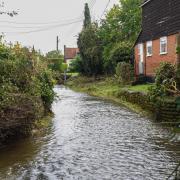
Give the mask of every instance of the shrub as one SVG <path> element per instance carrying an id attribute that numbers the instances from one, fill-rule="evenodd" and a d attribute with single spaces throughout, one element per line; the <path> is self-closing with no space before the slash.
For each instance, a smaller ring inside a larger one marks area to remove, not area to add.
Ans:
<path id="1" fill-rule="evenodd" d="M 62 63 L 61 66 L 61 72 L 63 72 L 67 71 L 68 67 L 68 64 L 66 63 Z"/>
<path id="2" fill-rule="evenodd" d="M 120 62 L 117 64 L 116 71 L 116 76 L 118 80 L 119 83 L 128 84 L 130 84 L 132 82 L 133 78 L 133 69 L 131 65 L 131 64 L 124 62 Z"/>
<path id="3" fill-rule="evenodd" d="M 158 68 L 157 67 L 155 81 L 156 85 L 158 85 L 158 86 L 165 82 L 166 81 L 172 79 L 174 79 L 176 74 L 176 69 L 174 65 L 170 63 L 166 62 L 163 62 L 163 64 L 162 62 Z"/>
<path id="4" fill-rule="evenodd" d="M 83 63 L 81 58 L 80 55 L 77 55 L 75 59 L 71 62 L 69 68 L 69 72 L 76 72 L 83 73 Z"/>
<path id="5" fill-rule="evenodd" d="M 58 51 L 55 50 L 48 52 L 45 57 L 45 59 L 48 65 L 49 70 L 50 69 L 55 73 L 60 73 L 64 72 L 63 65 L 64 60 L 64 56 L 63 56 L 61 51 Z"/>
<path id="6" fill-rule="evenodd" d="M 130 62 L 131 54 L 131 49 L 132 45 L 128 42 L 121 42 L 112 46 L 110 45 L 105 48 L 103 53 L 104 63 L 104 67 L 105 71 L 110 73 L 114 73 L 117 65 L 120 62 L 125 62 L 129 63 Z"/>
<path id="7" fill-rule="evenodd" d="M 30 51 L 28 48 L 23 48 L 18 44 L 14 45 L 11 49 L 7 47 L 7 45 L 0 43 L 0 108 L 2 108 L 14 104 L 13 98 L 18 95 L 22 95 L 28 97 L 37 97 L 41 98 L 44 104 L 45 108 L 50 108 L 53 101 L 55 95 L 53 91 L 53 85 L 54 85 L 52 77 L 52 73 L 49 69 L 48 71 L 46 62 L 41 59 L 42 55 L 37 52 Z"/>
<path id="8" fill-rule="evenodd" d="M 51 105 L 52 104 L 54 100 L 55 94 L 53 90 L 54 85 L 52 75 L 50 71 L 47 70 L 43 72 L 39 75 L 39 79 L 41 84 L 40 89 L 41 87 L 41 97 L 43 101 L 46 108 L 46 109 L 50 109 Z"/>
<path id="9" fill-rule="evenodd" d="M 176 96 L 180 94 L 180 92 L 177 85 L 177 76 L 178 68 L 176 68 L 176 66 L 172 64 L 167 62 L 162 62 L 158 68 L 157 68 L 156 72 L 155 81 L 155 85 L 149 89 L 149 96 L 151 100 L 152 101 L 157 104 L 161 98 L 162 101 L 166 96 Z"/>

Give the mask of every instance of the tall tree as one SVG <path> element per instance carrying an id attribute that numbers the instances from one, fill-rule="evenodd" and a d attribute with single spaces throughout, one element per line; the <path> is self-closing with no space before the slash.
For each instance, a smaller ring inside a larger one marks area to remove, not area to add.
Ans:
<path id="1" fill-rule="evenodd" d="M 102 51 L 100 43 L 100 41 L 97 31 L 98 33 L 98 28 L 97 24 L 93 24 L 90 24 L 87 28 L 83 29 L 79 36 L 78 41 L 78 46 L 80 50 L 80 55 L 82 60 L 83 72 L 81 72 L 85 75 L 90 76 L 95 76 L 102 73 L 102 59 L 101 57 Z"/>
<path id="2" fill-rule="evenodd" d="M 82 68 L 81 69 L 83 74 L 89 76 L 95 76 L 101 73 L 102 73 L 102 68 L 101 49 L 100 40 L 98 34 L 98 25 L 95 23 L 91 23 L 91 17 L 89 9 L 87 2 L 85 5 L 84 18 L 84 23 L 83 28 L 78 38 L 78 46 L 80 51 L 81 61 L 80 60 Z"/>
<path id="3" fill-rule="evenodd" d="M 89 8 L 88 3 L 85 3 L 84 17 L 84 28 L 88 27 L 91 23 L 91 17 Z"/>
<path id="4" fill-rule="evenodd" d="M 115 5 L 107 14 L 105 19 L 101 21 L 101 26 L 99 31 L 99 35 L 101 38 L 103 49 L 103 54 L 105 72 L 106 71 L 113 73 L 118 62 L 123 61 L 129 61 L 130 59 L 130 53 L 133 45 L 140 31 L 141 27 L 141 10 L 140 5 L 142 1 L 143 0 L 119 0 L 120 4 L 121 5 Z"/>
<path id="5" fill-rule="evenodd" d="M 133 43 L 136 39 L 141 29 L 141 19 L 142 15 L 141 14 L 141 10 L 140 6 L 142 2 L 142 0 L 120 0 L 121 7 L 120 8 L 119 20 L 121 23 L 122 24 L 121 29 L 121 38 L 124 39 L 124 38 Z"/>

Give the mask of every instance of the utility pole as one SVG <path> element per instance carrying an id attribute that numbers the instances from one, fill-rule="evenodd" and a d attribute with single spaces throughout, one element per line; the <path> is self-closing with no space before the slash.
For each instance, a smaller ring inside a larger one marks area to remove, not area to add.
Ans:
<path id="1" fill-rule="evenodd" d="M 58 35 L 56 41 L 56 50 L 59 51 L 59 44 L 60 40 Z"/>

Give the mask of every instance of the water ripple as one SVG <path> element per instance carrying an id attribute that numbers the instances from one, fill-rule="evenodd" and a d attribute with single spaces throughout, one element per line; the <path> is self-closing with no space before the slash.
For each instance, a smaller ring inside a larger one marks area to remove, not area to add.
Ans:
<path id="1" fill-rule="evenodd" d="M 30 138 L 16 143 L 11 147 L 6 149 L 0 153 L 0 179 L 35 180 L 92 180 L 163 180 L 172 172 L 178 161 L 180 156 L 180 146 L 179 142 L 169 142 L 168 138 L 170 134 L 168 130 L 156 125 L 149 119 L 143 118 L 136 114 L 127 110 L 126 108 L 115 105 L 81 93 L 76 93 L 63 87 L 58 87 L 54 90 L 59 94 L 60 99 L 53 104 L 53 110 L 55 114 L 53 121 L 53 126 L 50 132 L 46 136 L 35 139 Z"/>

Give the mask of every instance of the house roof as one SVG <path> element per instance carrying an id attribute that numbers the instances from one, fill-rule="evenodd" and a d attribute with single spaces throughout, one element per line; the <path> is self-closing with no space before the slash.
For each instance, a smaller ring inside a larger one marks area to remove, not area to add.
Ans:
<path id="1" fill-rule="evenodd" d="M 76 56 L 78 52 L 79 54 L 79 49 L 78 48 L 74 48 L 66 47 L 65 45 L 64 50 L 64 58 L 65 60 L 70 59 L 74 59 Z"/>
<path id="2" fill-rule="evenodd" d="M 163 36 L 167 36 L 178 33 L 180 32 L 180 13 L 179 15 L 180 9 L 180 0 L 147 0 L 143 2 L 147 4 L 142 5 L 142 30 L 135 44 L 145 42 L 150 40 L 154 40 L 159 38 Z"/>

